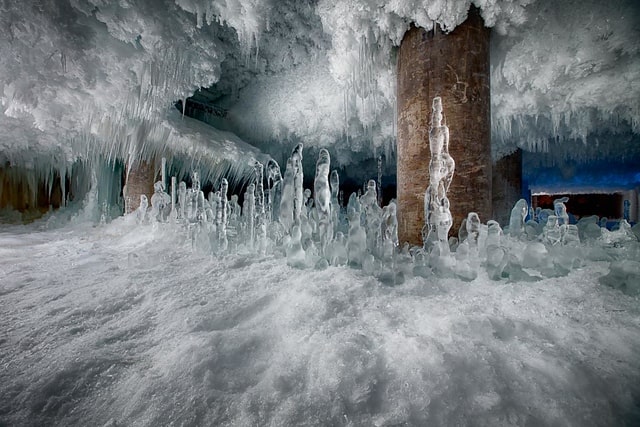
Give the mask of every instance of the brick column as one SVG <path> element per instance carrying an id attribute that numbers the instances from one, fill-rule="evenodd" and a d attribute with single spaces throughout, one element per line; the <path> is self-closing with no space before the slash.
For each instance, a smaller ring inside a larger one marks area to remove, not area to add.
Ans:
<path id="1" fill-rule="evenodd" d="M 492 178 L 493 218 L 500 223 L 503 227 L 509 224 L 511 211 L 515 204 L 522 196 L 522 151 L 519 149 L 513 153 L 498 160 L 493 164 L 492 171 Z"/>
<path id="2" fill-rule="evenodd" d="M 125 214 L 131 213 L 139 207 L 140 201 L 140 195 L 145 194 L 150 201 L 154 191 L 153 187 L 155 180 L 155 167 L 153 162 L 140 161 L 127 165 L 128 170 L 125 187 L 123 192 L 125 204 Z"/>
<path id="3" fill-rule="evenodd" d="M 457 234 L 462 219 L 471 211 L 477 212 L 484 223 L 491 218 L 492 210 L 491 183 L 489 29 L 485 27 L 478 9 L 472 6 L 466 21 L 449 34 L 445 34 L 439 28 L 429 32 L 413 26 L 405 35 L 400 47 L 398 59 L 398 82 L 397 97 L 398 119 L 397 156 L 399 241 L 422 245 L 421 230 L 424 224 L 423 199 L 429 180 L 428 168 L 430 157 L 428 133 L 430 126 L 432 99 L 437 96 L 442 97 L 445 122 L 450 131 L 449 153 L 456 162 L 454 177 L 448 193 L 454 222 L 450 234 Z"/>

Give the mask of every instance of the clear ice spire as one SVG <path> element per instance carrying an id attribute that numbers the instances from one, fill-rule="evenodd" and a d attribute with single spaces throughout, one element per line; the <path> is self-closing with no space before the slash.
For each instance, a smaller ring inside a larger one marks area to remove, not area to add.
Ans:
<path id="1" fill-rule="evenodd" d="M 303 144 L 299 142 L 294 149 L 291 156 L 294 169 L 294 190 L 293 217 L 294 223 L 299 224 L 299 219 L 303 209 L 303 182 L 304 178 L 302 162 L 303 158 L 302 154 L 303 148 Z"/>
<path id="2" fill-rule="evenodd" d="M 455 162 L 448 153 L 449 135 L 449 129 L 443 122 L 443 112 L 442 101 L 440 97 L 434 97 L 432 105 L 432 119 L 429 137 L 431 158 L 429 164 L 429 184 L 425 193 L 424 204 L 425 225 L 423 229 L 423 246 L 426 251 L 430 251 L 437 242 L 441 251 L 448 251 L 448 232 L 452 225 L 452 217 L 449 207 L 449 201 L 446 194 L 454 174 Z"/>
<path id="3" fill-rule="evenodd" d="M 256 204 L 255 208 L 256 222 L 256 236 L 259 250 L 262 254 L 266 249 L 266 233 L 267 225 L 265 209 L 264 184 L 263 185 L 264 177 L 264 165 L 256 160 L 254 166 L 256 185 L 256 198 L 255 196 Z"/>
<path id="4" fill-rule="evenodd" d="M 217 202 L 216 211 L 216 226 L 218 241 L 218 249 L 222 251 L 226 250 L 228 244 L 226 231 L 228 218 L 227 216 L 228 210 L 228 201 L 227 197 L 228 187 L 228 181 L 224 178 L 222 178 L 220 192 Z"/>
<path id="5" fill-rule="evenodd" d="M 275 217 L 277 219 L 279 210 L 282 185 L 281 186 L 282 179 L 280 167 L 276 161 L 272 159 L 270 159 L 267 164 L 267 181 L 268 189 L 267 212 L 267 217 L 269 221 L 273 221 Z"/>
<path id="6" fill-rule="evenodd" d="M 300 217 L 303 207 L 303 181 L 302 158 L 303 143 L 297 144 L 287 162 L 283 183 L 282 194 L 280 205 L 279 221 L 284 228 L 285 233 L 289 233 L 293 225 L 300 223 Z"/>
<path id="7" fill-rule="evenodd" d="M 287 234 L 293 225 L 294 221 L 294 177 L 295 173 L 292 158 L 290 157 L 287 161 L 284 177 L 282 183 L 282 188 L 279 212 L 278 218 L 280 223 Z"/>
<path id="8" fill-rule="evenodd" d="M 331 190 L 331 211 L 333 230 L 334 235 L 340 228 L 340 215 L 341 205 L 339 197 L 340 196 L 339 183 L 339 175 L 337 170 L 332 170 L 329 179 Z"/>

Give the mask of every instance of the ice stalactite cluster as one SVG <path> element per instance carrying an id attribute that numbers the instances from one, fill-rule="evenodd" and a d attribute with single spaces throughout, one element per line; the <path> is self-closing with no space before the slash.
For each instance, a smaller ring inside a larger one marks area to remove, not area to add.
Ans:
<path id="1" fill-rule="evenodd" d="M 437 26 L 448 32 L 464 21 L 471 4 L 478 6 L 487 26 L 496 28 L 492 49 L 492 113 L 494 157 L 499 157 L 519 147 L 536 151 L 547 150 L 559 142 L 580 141 L 593 146 L 598 133 L 637 135 L 639 130 L 638 82 L 640 57 L 637 41 L 639 8 L 633 0 L 620 1 L 615 8 L 601 1 L 501 0 L 394 1 L 364 0 L 303 2 L 259 0 L 176 0 L 103 2 L 94 0 L 61 0 L 53 2 L 24 1 L 0 2 L 0 98 L 1 160 L 26 167 L 38 152 L 37 164 L 45 166 L 51 158 L 57 169 L 100 155 L 110 161 L 126 162 L 200 152 L 204 163 L 233 162 L 256 152 L 237 139 L 216 131 L 188 130 L 196 125 L 181 117 L 172 104 L 208 87 L 208 100 L 229 114 L 214 123 L 262 146 L 300 141 L 332 152 L 334 163 L 343 166 L 383 153 L 385 162 L 393 158 L 395 130 L 396 50 L 410 24 L 432 31 Z M 612 137 L 605 145 L 617 148 L 626 144 Z"/>

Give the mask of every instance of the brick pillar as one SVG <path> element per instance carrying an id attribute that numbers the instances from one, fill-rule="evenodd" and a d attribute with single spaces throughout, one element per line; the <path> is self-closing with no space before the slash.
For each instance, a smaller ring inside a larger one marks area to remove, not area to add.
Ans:
<path id="1" fill-rule="evenodd" d="M 484 223 L 491 218 L 492 210 L 491 181 L 489 31 L 485 26 L 477 8 L 472 6 L 466 21 L 449 34 L 445 34 L 439 28 L 429 32 L 413 26 L 405 35 L 399 49 L 397 102 L 398 114 L 397 159 L 399 241 L 422 245 L 421 231 L 424 224 L 424 194 L 429 182 L 428 168 L 430 157 L 428 133 L 430 126 L 432 99 L 437 96 L 442 97 L 445 122 L 450 131 L 449 153 L 456 162 L 454 177 L 448 193 L 454 222 L 450 234 L 457 234 L 461 222 L 471 210 L 477 212 Z"/>
<path id="2" fill-rule="evenodd" d="M 155 167 L 153 162 L 140 161 L 127 166 L 128 170 L 125 187 L 123 192 L 125 203 L 125 214 L 131 213 L 139 207 L 140 201 L 140 195 L 145 194 L 150 201 L 153 191 L 153 187 L 155 180 Z"/>
<path id="3" fill-rule="evenodd" d="M 493 219 L 499 222 L 502 227 L 509 224 L 511 210 L 516 202 L 522 197 L 522 151 L 519 149 L 513 153 L 498 160 L 493 164 L 492 171 L 492 177 Z"/>

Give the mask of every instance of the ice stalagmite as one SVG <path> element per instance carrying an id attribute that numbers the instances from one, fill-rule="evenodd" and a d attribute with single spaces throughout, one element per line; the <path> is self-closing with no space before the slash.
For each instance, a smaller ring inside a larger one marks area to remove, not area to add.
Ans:
<path id="1" fill-rule="evenodd" d="M 266 172 L 267 176 L 268 191 L 267 210 L 267 217 L 270 222 L 279 217 L 278 216 L 281 196 L 282 186 L 282 178 L 279 164 L 274 159 L 270 159 L 267 164 Z"/>
<path id="2" fill-rule="evenodd" d="M 569 198 L 567 196 L 557 199 L 555 199 L 553 203 L 554 207 L 554 212 L 558 220 L 558 224 L 562 226 L 562 225 L 569 224 L 569 218 L 566 207 L 565 203 L 569 201 Z"/>
<path id="3" fill-rule="evenodd" d="M 348 208 L 349 232 L 347 242 L 347 250 L 349 263 L 355 266 L 362 266 L 366 255 L 367 255 L 366 240 L 367 239 L 365 230 L 361 227 L 360 220 L 360 211 L 352 207 Z"/>
<path id="4" fill-rule="evenodd" d="M 528 207 L 527 203 L 525 199 L 519 199 L 516 203 L 514 207 L 511 212 L 509 226 L 509 234 L 515 237 L 520 236 L 524 233 L 525 219 L 528 213 Z"/>
<path id="5" fill-rule="evenodd" d="M 254 165 L 254 169 L 256 182 L 256 214 L 258 217 L 263 216 L 265 211 L 264 196 L 264 187 L 263 183 L 264 175 L 264 167 L 262 163 L 256 161 Z"/>
<path id="6" fill-rule="evenodd" d="M 467 239 L 470 248 L 477 250 L 479 242 L 480 234 L 481 222 L 478 214 L 474 212 L 469 212 L 466 221 L 466 225 Z"/>
<path id="7" fill-rule="evenodd" d="M 255 216 L 255 184 L 251 183 L 247 188 L 244 196 L 243 211 L 243 217 L 245 230 L 246 234 L 245 238 L 247 242 L 249 247 L 253 248 L 254 244 Z"/>
<path id="8" fill-rule="evenodd" d="M 227 235 L 231 235 L 236 236 L 241 227 L 240 225 L 241 213 L 241 208 L 238 202 L 238 194 L 232 194 L 228 206 Z"/>
<path id="9" fill-rule="evenodd" d="M 176 177 L 172 175 L 171 180 L 171 201 L 170 220 L 172 223 L 176 221 L 177 216 L 176 201 Z"/>
<path id="10" fill-rule="evenodd" d="M 140 204 L 137 210 L 137 219 L 138 223 L 142 223 L 146 221 L 146 217 L 148 206 L 148 199 L 146 195 L 142 194 L 141 196 L 140 194 Z"/>
<path id="11" fill-rule="evenodd" d="M 326 149 L 321 149 L 319 155 L 316 165 L 316 174 L 314 184 L 315 202 L 320 240 L 320 250 L 324 256 L 328 244 L 331 240 L 333 236 L 332 220 L 331 213 L 331 191 L 329 183 L 330 155 Z"/>
<path id="12" fill-rule="evenodd" d="M 187 209 L 186 205 L 187 201 L 187 189 L 185 181 L 180 181 L 178 189 L 178 202 L 179 206 L 178 217 L 183 220 L 186 218 L 187 213 Z"/>
<path id="13" fill-rule="evenodd" d="M 284 229 L 285 233 L 289 233 L 294 222 L 294 176 L 295 174 L 293 161 L 291 157 L 287 161 L 285 172 L 282 184 L 282 188 L 279 212 L 278 218 L 280 223 Z"/>
<path id="14" fill-rule="evenodd" d="M 285 233 L 290 233 L 293 224 L 299 224 L 300 217 L 303 207 L 303 182 L 302 157 L 303 143 L 297 144 L 287 162 L 283 183 L 282 194 L 280 206 L 279 220 L 284 229 Z"/>
<path id="15" fill-rule="evenodd" d="M 398 245 L 398 225 L 396 209 L 396 204 L 390 201 L 389 205 L 385 206 L 382 211 L 383 246 L 383 257 L 387 259 L 392 257 Z"/>
<path id="16" fill-rule="evenodd" d="M 256 234 L 257 244 L 260 251 L 262 254 L 266 249 L 266 236 L 267 224 L 265 207 L 264 186 L 263 182 L 264 180 L 264 167 L 262 163 L 256 161 L 254 165 L 256 192 L 255 202 L 256 228 Z"/>
<path id="17" fill-rule="evenodd" d="M 382 181 L 382 156 L 380 155 L 377 160 L 377 166 L 378 178 L 377 182 L 378 190 L 378 198 L 377 202 L 379 206 L 382 206 Z"/>
<path id="18" fill-rule="evenodd" d="M 168 218 L 170 206 L 170 197 L 164 190 L 164 185 L 162 181 L 159 181 L 154 184 L 154 193 L 151 198 L 151 218 L 156 221 L 163 222 Z"/>
<path id="19" fill-rule="evenodd" d="M 207 218 L 206 219 L 205 204 L 205 199 L 203 191 L 198 191 L 195 195 L 195 213 L 196 211 L 195 217 L 196 221 L 201 224 L 205 222 Z"/>
<path id="20" fill-rule="evenodd" d="M 227 235 L 226 231 L 228 218 L 227 219 L 228 205 L 227 195 L 228 189 L 228 181 L 224 178 L 222 178 L 220 192 L 217 202 L 216 213 L 216 227 L 218 238 L 218 248 L 222 251 L 226 250 L 227 246 Z"/>
<path id="21" fill-rule="evenodd" d="M 303 182 L 304 178 L 302 162 L 303 158 L 302 156 L 303 144 L 299 142 L 294 149 L 291 156 L 294 169 L 294 190 L 293 217 L 294 223 L 298 224 L 303 207 Z"/>
<path id="22" fill-rule="evenodd" d="M 369 180 L 367 183 L 366 191 L 360 198 L 360 203 L 365 215 L 365 224 L 367 236 L 367 246 L 370 252 L 377 255 L 382 245 L 381 234 L 382 211 L 378 204 L 377 189 L 376 180 Z"/>
<path id="23" fill-rule="evenodd" d="M 549 216 L 543 230 L 543 242 L 548 245 L 553 246 L 559 244 L 561 241 L 561 232 L 557 215 L 549 215 Z"/>
<path id="24" fill-rule="evenodd" d="M 449 133 L 448 127 L 442 123 L 443 119 L 442 101 L 440 97 L 434 97 L 432 105 L 432 121 L 429 136 L 431 158 L 429 165 L 429 184 L 425 193 L 424 204 L 425 225 L 423 229 L 423 245 L 425 250 L 430 251 L 437 242 L 440 246 L 440 250 L 448 252 L 448 233 L 453 221 L 449 206 L 449 201 L 446 194 L 454 174 L 455 162 L 448 153 Z"/>
<path id="25" fill-rule="evenodd" d="M 508 260 L 507 254 L 505 248 L 501 245 L 502 234 L 502 230 L 498 222 L 490 219 L 487 223 L 487 230 L 486 247 L 483 249 L 486 254 L 486 267 L 489 277 L 493 280 L 501 280 L 503 271 L 507 264 Z"/>
<path id="26" fill-rule="evenodd" d="M 334 233 L 338 230 L 339 226 L 340 216 L 340 207 L 341 209 L 339 198 L 340 191 L 339 188 L 339 175 L 337 170 L 332 170 L 329 179 L 331 190 L 331 209 L 332 221 Z"/>

